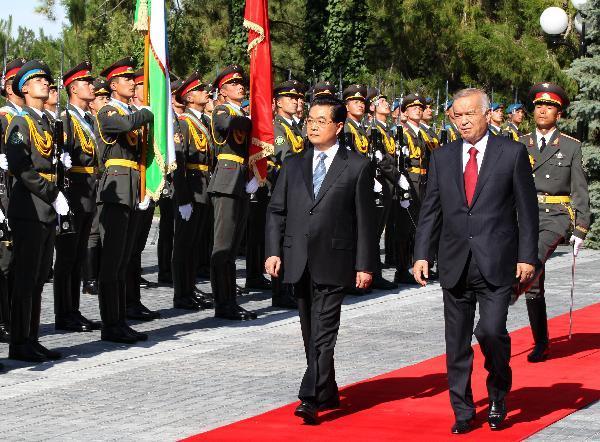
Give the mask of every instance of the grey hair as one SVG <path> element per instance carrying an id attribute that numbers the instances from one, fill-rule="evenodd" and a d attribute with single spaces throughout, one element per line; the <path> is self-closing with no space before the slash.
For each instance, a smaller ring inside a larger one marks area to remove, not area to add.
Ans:
<path id="1" fill-rule="evenodd" d="M 463 98 L 474 95 L 480 95 L 480 102 L 481 108 L 484 113 L 490 108 L 490 101 L 488 96 L 484 90 L 476 88 L 466 88 L 458 91 L 453 95 L 453 100 L 455 101 L 460 98 Z"/>

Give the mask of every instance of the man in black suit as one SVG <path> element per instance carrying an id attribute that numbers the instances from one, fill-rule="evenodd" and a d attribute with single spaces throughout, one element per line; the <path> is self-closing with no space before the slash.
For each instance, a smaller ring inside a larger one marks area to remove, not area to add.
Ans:
<path id="1" fill-rule="evenodd" d="M 298 394 L 302 402 L 294 413 L 309 423 L 317 423 L 317 411 L 339 407 L 339 399 L 334 367 L 334 348 L 338 332 L 344 288 L 355 287 L 363 290 L 370 285 L 377 258 L 377 243 L 370 220 L 375 208 L 372 194 L 373 178 L 368 160 L 338 144 L 337 136 L 342 132 L 347 113 L 343 103 L 332 97 L 322 97 L 313 101 L 306 123 L 308 139 L 315 146 L 285 160 L 272 195 L 267 214 L 266 235 L 266 272 L 277 278 L 283 268 L 283 283 L 293 284 L 298 306 L 307 362 L 307 367 Z"/>
<path id="2" fill-rule="evenodd" d="M 422 205 L 416 237 L 414 275 L 418 283 L 425 285 L 431 263 L 437 251 L 440 282 L 443 290 L 447 365 L 450 397 L 456 420 L 451 433 L 464 433 L 470 430 L 475 411 L 470 381 L 473 357 L 471 344 L 476 306 L 479 302 L 480 318 L 474 332 L 480 344 L 488 372 L 487 385 L 490 403 L 488 422 L 492 430 L 499 429 L 506 415 L 505 397 L 511 387 L 510 340 L 506 326 L 508 307 L 515 278 L 523 282 L 531 278 L 537 263 L 538 222 L 537 199 L 527 152 L 522 144 L 489 133 L 486 118 L 489 113 L 489 101 L 483 90 L 466 89 L 456 93 L 453 107 L 462 140 L 458 140 L 432 153 L 426 196 Z"/>

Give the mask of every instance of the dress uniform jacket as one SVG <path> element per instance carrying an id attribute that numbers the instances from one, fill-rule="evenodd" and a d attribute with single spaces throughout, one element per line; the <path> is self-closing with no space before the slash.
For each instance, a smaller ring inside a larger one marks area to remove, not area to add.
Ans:
<path id="1" fill-rule="evenodd" d="M 302 152 L 304 148 L 304 142 L 301 130 L 299 126 L 295 124 L 291 124 L 279 115 L 276 115 L 274 121 L 274 140 L 275 148 L 274 163 L 279 167 L 282 165 L 284 160 L 289 156 Z"/>
<path id="2" fill-rule="evenodd" d="M 6 105 L 0 108 L 0 154 L 6 154 L 6 136 L 7 130 L 14 116 L 18 115 L 20 111 L 9 101 L 7 101 Z M 1 207 L 5 215 L 6 215 L 9 203 L 9 188 L 12 184 L 12 177 L 7 174 L 5 176 L 5 191 L 0 196 L 0 201 Z"/>
<path id="3" fill-rule="evenodd" d="M 215 170 L 208 188 L 209 193 L 216 193 L 245 197 L 245 185 L 248 180 L 248 141 L 252 123 L 242 109 L 236 109 L 232 104 L 223 104 L 216 107 L 212 114 L 212 125 L 211 129 L 217 152 L 217 162 Z"/>
<path id="4" fill-rule="evenodd" d="M 97 137 L 102 155 L 100 162 L 105 170 L 99 182 L 97 199 L 98 203 L 107 202 L 127 205 L 130 208 L 134 208 L 138 199 L 140 173 L 137 166 L 140 154 L 141 140 L 141 132 L 137 130 L 145 124 L 152 122 L 153 118 L 152 113 L 145 108 L 138 111 L 133 111 L 126 105 L 120 104 L 113 100 L 99 111 L 97 115 Z M 121 163 L 122 159 L 130 163 Z M 131 167 L 122 164 L 129 164 Z"/>
<path id="5" fill-rule="evenodd" d="M 540 230 L 549 230 L 565 237 L 571 225 L 575 225 L 573 234 L 578 237 L 584 239 L 590 224 L 590 209 L 587 179 L 582 164 L 581 142 L 562 133 L 557 128 L 552 134 L 544 149 L 540 152 L 535 131 L 523 136 L 519 140 L 527 146 L 535 184 L 538 195 L 540 226 Z M 556 203 L 550 197 L 558 196 L 569 197 L 571 202 Z"/>
<path id="6" fill-rule="evenodd" d="M 430 154 L 430 149 L 425 140 L 426 135 L 420 127 L 417 133 L 411 126 L 407 124 L 404 133 L 404 144 L 408 149 L 408 161 L 406 162 L 408 175 L 413 185 L 419 200 L 423 197 L 424 190 L 427 180 L 427 173 Z"/>
<path id="7" fill-rule="evenodd" d="M 520 141 L 519 140 L 523 135 L 524 134 L 520 131 L 518 127 L 511 122 L 509 122 L 503 127 L 502 131 L 504 135 L 509 137 L 516 141 Z"/>

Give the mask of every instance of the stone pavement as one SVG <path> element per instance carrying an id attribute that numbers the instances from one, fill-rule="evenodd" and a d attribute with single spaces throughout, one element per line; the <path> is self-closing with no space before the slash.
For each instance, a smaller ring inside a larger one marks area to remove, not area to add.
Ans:
<path id="1" fill-rule="evenodd" d="M 162 312 L 163 319 L 133 326 L 151 335 L 149 341 L 131 347 L 99 341 L 99 332 L 74 334 L 55 333 L 53 329 L 52 288 L 48 283 L 44 291 L 41 343 L 64 352 L 65 358 L 59 362 L 33 365 L 7 360 L 7 344 L 0 344 L 0 356 L 7 369 L 0 376 L 0 435 L 6 440 L 174 440 L 245 418 L 294 401 L 305 362 L 297 313 L 270 307 L 270 293 L 252 293 L 241 298 L 240 303 L 261 314 L 257 321 L 237 323 L 214 319 L 211 311 L 190 313 L 172 308 L 172 287 L 164 286 L 142 292 L 143 303 Z M 391 292 L 375 291 L 365 297 L 346 297 L 336 354 L 337 381 L 341 386 L 405 366 L 444 353 L 442 304 L 440 286 L 433 284 L 423 289 L 405 286 Z M 600 440 L 600 403 L 596 403 L 563 419 L 536 435 L 532 440 Z M 570 259 L 567 247 L 562 247 L 548 264 L 547 289 L 549 313 L 552 317 L 569 311 Z M 575 309 L 600 301 L 600 252 L 584 250 L 578 259 Z M 509 312 L 509 330 L 528 325 L 525 303 L 520 301 Z M 156 281 L 156 248 L 148 243 L 143 259 L 147 279 Z M 82 311 L 88 318 L 99 319 L 97 300 L 89 295 L 82 298 Z M 238 283 L 243 284 L 243 261 L 238 261 Z M 203 281 L 201 287 L 208 290 L 210 285 Z M 388 268 L 383 273 L 389 277 L 393 274 Z"/>

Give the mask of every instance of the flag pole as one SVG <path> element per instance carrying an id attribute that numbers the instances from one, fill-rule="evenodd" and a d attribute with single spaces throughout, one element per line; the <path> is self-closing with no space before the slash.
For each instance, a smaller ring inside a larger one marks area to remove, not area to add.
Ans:
<path id="1" fill-rule="evenodd" d="M 148 147 L 148 139 L 149 125 L 142 126 L 142 147 L 140 159 L 140 202 L 144 200 L 146 192 L 146 162 Z M 144 34 L 144 58 L 143 62 L 144 70 L 143 97 L 143 105 L 149 105 L 149 53 L 150 39 L 149 35 L 150 25 L 150 17 L 148 17 L 148 26 L 146 31 Z"/>

